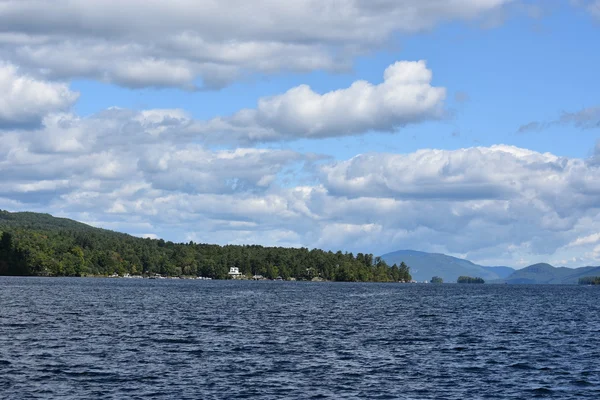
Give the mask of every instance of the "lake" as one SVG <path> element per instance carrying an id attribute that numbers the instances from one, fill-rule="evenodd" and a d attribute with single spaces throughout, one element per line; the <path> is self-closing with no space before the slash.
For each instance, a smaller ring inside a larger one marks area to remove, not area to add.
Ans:
<path id="1" fill-rule="evenodd" d="M 569 399 L 600 399 L 600 287 L 564 286 L 461 285 L 283 282 L 0 277 L 0 398 L 207 399 L 278 398 L 419 399 L 515 399 L 546 398 Z"/>

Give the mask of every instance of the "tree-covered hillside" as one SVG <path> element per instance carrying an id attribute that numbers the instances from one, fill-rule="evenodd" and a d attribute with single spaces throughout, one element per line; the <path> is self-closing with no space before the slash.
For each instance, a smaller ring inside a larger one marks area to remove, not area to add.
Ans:
<path id="1" fill-rule="evenodd" d="M 270 278 L 280 277 L 285 278 L 310 279 L 317 277 L 329 280 L 346 281 L 411 281 L 410 270 L 405 264 L 389 267 L 382 259 L 371 254 L 334 252 L 315 249 L 298 248 L 265 247 L 257 245 L 228 245 L 224 246 L 193 243 L 177 244 L 169 241 L 139 238 L 125 234 L 92 227 L 75 221 L 30 212 L 14 213 L 0 210 L 0 275 L 80 276 L 84 275 L 139 274 L 160 274 L 170 276 L 202 276 L 220 279 L 226 278 L 230 267 L 238 267 L 245 276 L 260 275 Z"/>

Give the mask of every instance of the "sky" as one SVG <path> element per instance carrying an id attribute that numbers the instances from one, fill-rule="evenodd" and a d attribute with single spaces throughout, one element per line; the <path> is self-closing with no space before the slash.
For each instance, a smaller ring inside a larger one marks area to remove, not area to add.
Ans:
<path id="1" fill-rule="evenodd" d="M 303 247 L 380 254 L 401 249 L 446 253 L 483 264 L 520 268 L 538 262 L 570 267 L 600 264 L 600 0 L 321 0 L 257 1 L 171 0 L 0 0 L 0 210 L 43 212 L 138 236 L 185 242 Z"/>

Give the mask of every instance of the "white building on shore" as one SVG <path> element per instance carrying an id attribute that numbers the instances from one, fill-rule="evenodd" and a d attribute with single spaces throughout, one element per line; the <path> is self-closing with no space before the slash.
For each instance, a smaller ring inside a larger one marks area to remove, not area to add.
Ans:
<path id="1" fill-rule="evenodd" d="M 241 274 L 238 267 L 230 267 L 230 269 L 228 273 L 229 277 L 230 277 L 233 279 L 240 279 L 242 276 L 242 272 Z"/>

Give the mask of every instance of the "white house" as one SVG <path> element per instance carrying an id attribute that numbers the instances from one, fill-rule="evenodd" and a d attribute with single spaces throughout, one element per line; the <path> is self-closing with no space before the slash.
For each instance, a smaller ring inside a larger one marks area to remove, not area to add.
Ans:
<path id="1" fill-rule="evenodd" d="M 243 275 L 240 272 L 238 267 L 230 267 L 230 269 L 228 273 L 229 276 L 234 279 L 238 279 Z"/>

